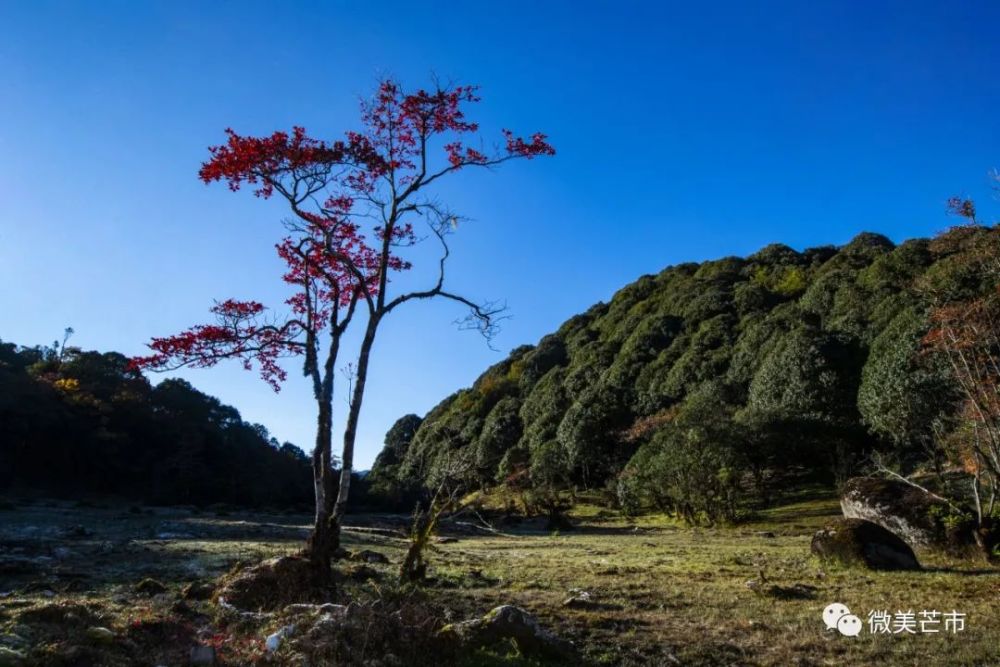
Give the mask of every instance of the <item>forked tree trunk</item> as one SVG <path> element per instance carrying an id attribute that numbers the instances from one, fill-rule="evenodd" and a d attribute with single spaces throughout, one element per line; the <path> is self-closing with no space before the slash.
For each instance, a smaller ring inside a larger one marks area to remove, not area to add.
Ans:
<path id="1" fill-rule="evenodd" d="M 313 528 L 306 545 L 305 553 L 317 570 L 318 577 L 322 580 L 326 580 L 331 576 L 330 563 L 339 547 L 339 531 L 334 516 L 335 489 L 332 468 L 331 454 L 332 436 L 332 401 L 324 398 L 319 401 L 316 441 L 312 458 L 312 463 L 315 498 L 315 512 Z"/>

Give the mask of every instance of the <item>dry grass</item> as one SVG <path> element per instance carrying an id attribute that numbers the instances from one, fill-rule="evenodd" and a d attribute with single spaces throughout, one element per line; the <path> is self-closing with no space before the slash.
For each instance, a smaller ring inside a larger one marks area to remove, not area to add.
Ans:
<path id="1" fill-rule="evenodd" d="M 764 513 L 752 523 L 730 528 L 687 529 L 659 515 L 630 521 L 588 505 L 577 508 L 577 530 L 552 535 L 529 521 L 501 535 L 463 531 L 455 542 L 433 547 L 426 596 L 449 622 L 477 615 L 498 604 L 515 603 L 537 614 L 544 624 L 581 646 L 585 661 L 593 664 L 776 665 L 1000 665 L 1000 569 L 921 554 L 925 573 L 876 573 L 824 568 L 808 554 L 812 532 L 839 511 L 835 499 L 824 494 Z M 150 658 L 160 656 L 170 665 L 196 640 L 214 636 L 228 664 L 243 664 L 260 658 L 262 637 L 284 621 L 278 618 L 251 624 L 228 624 L 208 602 L 176 603 L 180 587 L 191 581 L 215 577 L 238 560 L 251 561 L 295 550 L 303 534 L 305 517 L 274 515 L 197 516 L 175 510 L 135 514 L 113 509 L 27 506 L 0 514 L 0 555 L 33 558 L 61 547 L 72 551 L 37 572 L 0 576 L 0 634 L 33 634 L 33 656 L 57 656 L 68 647 L 40 624 L 27 623 L 24 613 L 63 601 L 88 605 L 95 617 L 84 623 L 110 626 L 119 642 L 132 641 Z M 833 601 L 843 602 L 864 619 L 870 609 L 962 611 L 968 615 L 963 633 L 844 637 L 825 630 L 819 615 Z M 390 556 L 389 565 L 350 565 L 359 575 L 346 581 L 341 594 L 368 601 L 400 594 L 394 578 L 407 543 L 387 533 L 349 532 L 348 548 L 370 548 Z M 152 598 L 137 597 L 132 585 L 148 575 L 166 583 L 169 593 Z M 466 658 L 467 664 L 530 664 L 515 656 L 484 652 Z M 563 606 L 577 590 L 590 593 L 589 600 Z M 746 582 L 764 575 L 764 586 L 751 591 Z M 110 664 L 127 664 L 129 653 L 123 649 Z M 82 526 L 83 532 L 69 538 L 66 527 Z"/>

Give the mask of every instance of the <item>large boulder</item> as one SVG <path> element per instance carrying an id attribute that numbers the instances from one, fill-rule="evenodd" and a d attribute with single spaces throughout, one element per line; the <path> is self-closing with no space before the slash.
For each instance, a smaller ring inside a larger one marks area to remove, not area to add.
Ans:
<path id="1" fill-rule="evenodd" d="M 861 519 L 875 523 L 901 538 L 912 547 L 941 550 L 951 553 L 961 552 L 975 547 L 975 524 L 970 512 L 957 512 L 945 502 L 915 487 L 900 481 L 873 477 L 858 477 L 848 480 L 841 494 L 841 507 L 845 518 Z"/>
<path id="2" fill-rule="evenodd" d="M 815 534 L 811 543 L 811 551 L 823 561 L 834 562 L 847 566 L 860 566 L 875 570 L 917 570 L 921 568 L 913 551 L 903 540 L 877 524 L 860 519 L 837 519 Z"/>

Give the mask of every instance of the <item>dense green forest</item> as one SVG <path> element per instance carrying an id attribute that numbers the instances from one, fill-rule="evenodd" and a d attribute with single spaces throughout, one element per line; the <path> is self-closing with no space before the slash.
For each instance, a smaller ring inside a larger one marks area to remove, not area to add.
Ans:
<path id="1" fill-rule="evenodd" d="M 472 488 L 502 487 L 527 504 L 588 488 L 602 490 L 610 502 L 629 512 L 653 507 L 673 511 L 692 521 L 733 518 L 748 505 L 766 504 L 803 481 L 835 483 L 864 470 L 872 451 L 904 471 L 941 464 L 941 449 L 932 443 L 952 429 L 959 395 L 941 357 L 927 353 L 924 341 L 933 304 L 976 296 L 993 288 L 991 275 L 975 267 L 969 257 L 997 244 L 998 230 L 973 225 L 957 227 L 934 239 L 913 239 L 897 246 L 884 236 L 864 232 L 842 247 L 826 246 L 800 251 L 775 243 L 748 257 L 676 265 L 643 277 L 568 321 L 536 345 L 520 347 L 481 375 L 472 386 L 447 397 L 422 419 L 408 414 L 393 427 L 369 480 L 379 493 L 402 504 L 443 483 L 460 483 Z"/>
<path id="2" fill-rule="evenodd" d="M 129 370 L 128 359 L 121 354 L 84 351 L 71 347 L 22 347 L 0 341 L 0 493 L 40 495 L 68 498 L 111 496 L 161 504 L 198 504 L 224 503 L 251 506 L 309 505 L 312 495 L 310 461 L 298 446 L 278 443 L 262 425 L 246 423 L 236 409 L 196 390 L 184 380 L 168 379 L 153 387 L 138 371 Z"/>

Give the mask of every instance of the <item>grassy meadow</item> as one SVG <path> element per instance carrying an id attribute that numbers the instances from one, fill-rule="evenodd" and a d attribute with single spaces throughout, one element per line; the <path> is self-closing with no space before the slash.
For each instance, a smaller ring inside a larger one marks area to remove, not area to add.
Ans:
<path id="1" fill-rule="evenodd" d="M 816 493 L 762 514 L 736 527 L 687 528 L 659 515 L 629 519 L 595 506 L 579 505 L 572 514 L 576 529 L 553 534 L 533 519 L 492 532 L 472 528 L 474 521 L 446 524 L 431 554 L 429 580 L 422 591 L 400 589 L 395 579 L 405 546 L 405 517 L 355 516 L 345 536 L 348 550 L 370 549 L 388 556 L 389 563 L 342 562 L 344 579 L 339 595 L 359 601 L 414 594 L 443 610 L 445 623 L 474 617 L 499 604 L 516 604 L 534 613 L 545 626 L 578 645 L 584 665 L 1000 665 L 1000 570 L 920 553 L 925 572 L 884 573 L 826 568 L 808 554 L 813 531 L 840 512 L 834 496 Z M 265 651 L 264 638 L 288 621 L 281 614 L 236 618 L 212 602 L 182 592 L 190 583 L 207 582 L 236 565 L 296 550 L 305 534 L 309 516 L 166 508 L 87 506 L 39 502 L 6 506 L 0 518 L 0 664 L 79 665 L 184 665 L 196 643 L 215 646 L 220 664 L 304 664 L 287 644 L 274 653 Z M 842 602 L 865 621 L 869 610 L 957 610 L 966 614 L 965 630 L 957 633 L 871 635 L 846 637 L 825 629 L 820 613 L 830 602 Z M 467 665 L 539 664 L 510 648 L 467 655 Z M 374 649 L 366 665 L 407 664 L 405 658 L 385 659 Z"/>

